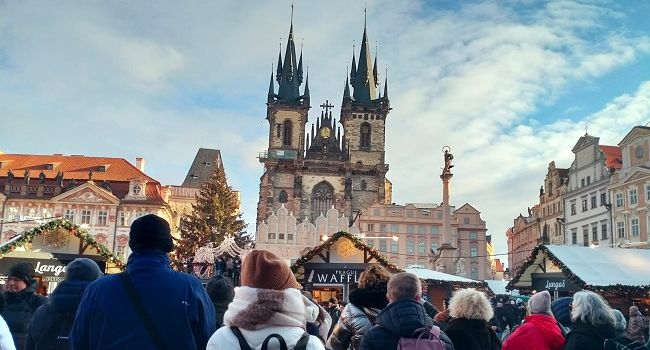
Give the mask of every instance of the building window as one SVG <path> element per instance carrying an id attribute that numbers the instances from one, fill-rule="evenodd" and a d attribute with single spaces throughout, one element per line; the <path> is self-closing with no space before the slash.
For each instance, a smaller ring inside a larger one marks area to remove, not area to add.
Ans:
<path id="1" fill-rule="evenodd" d="M 324 181 L 315 186 L 312 192 L 312 214 L 312 223 L 322 214 L 324 216 L 334 203 L 334 189 L 328 182 Z"/>
<path id="2" fill-rule="evenodd" d="M 390 227 L 391 233 L 397 233 L 399 232 L 399 228 L 397 224 L 391 224 L 391 229 Z"/>
<path id="3" fill-rule="evenodd" d="M 119 225 L 122 226 L 128 226 L 129 224 L 129 213 L 127 212 L 120 212 L 119 221 Z"/>
<path id="4" fill-rule="evenodd" d="M 598 241 L 598 225 L 595 223 L 591 225 L 592 233 L 592 241 Z"/>
<path id="5" fill-rule="evenodd" d="M 426 234 L 426 227 L 422 225 L 419 225 L 418 228 L 418 234 Z"/>
<path id="6" fill-rule="evenodd" d="M 287 203 L 288 201 L 288 195 L 286 191 L 285 190 L 281 190 L 279 194 L 278 199 L 279 203 Z"/>
<path id="7" fill-rule="evenodd" d="M 374 230 L 374 225 L 372 224 L 367 224 L 367 232 L 373 232 Z"/>
<path id="8" fill-rule="evenodd" d="M 581 180 L 581 187 L 584 187 L 585 185 L 585 180 L 583 177 Z"/>
<path id="9" fill-rule="evenodd" d="M 380 232 L 387 232 L 387 225 L 385 224 L 380 224 Z"/>
<path id="10" fill-rule="evenodd" d="M 637 218 L 632 218 L 631 221 L 631 232 L 632 236 L 638 236 L 639 234 L 639 219 Z"/>
<path id="11" fill-rule="evenodd" d="M 608 226 L 606 220 L 605 222 L 601 222 L 601 239 L 604 240 L 608 238 Z"/>
<path id="12" fill-rule="evenodd" d="M 478 280 L 479 278 L 479 272 L 477 267 L 473 267 L 471 268 L 470 277 L 471 279 Z"/>
<path id="13" fill-rule="evenodd" d="M 597 198 L 596 196 L 592 196 L 591 199 L 591 209 L 593 209 L 597 207 Z"/>
<path id="14" fill-rule="evenodd" d="M 278 239 L 280 240 L 284 240 L 285 238 L 285 234 L 283 233 L 278 233 Z"/>
<path id="15" fill-rule="evenodd" d="M 391 240 L 391 253 L 393 253 L 397 254 L 399 251 L 399 243 L 397 241 Z"/>
<path id="16" fill-rule="evenodd" d="M 635 189 L 630 189 L 629 192 L 629 197 L 630 205 L 636 205 L 638 201 L 637 194 L 637 190 Z"/>
<path id="17" fill-rule="evenodd" d="M 374 239 L 367 239 L 367 243 L 368 247 L 373 248 L 374 246 Z"/>
<path id="18" fill-rule="evenodd" d="M 434 241 L 432 241 L 430 245 L 430 249 L 435 253 L 437 251 L 438 247 L 437 243 Z"/>
<path id="19" fill-rule="evenodd" d="M 81 215 L 81 224 L 90 224 L 91 220 L 91 211 L 89 210 L 82 210 Z"/>
<path id="20" fill-rule="evenodd" d="M 650 203 L 650 185 L 646 185 L 646 203 Z"/>
<path id="21" fill-rule="evenodd" d="M 383 252 L 387 252 L 387 243 L 385 239 L 380 239 L 379 242 L 379 250 Z"/>
<path id="22" fill-rule="evenodd" d="M 615 197 L 616 199 L 616 207 L 618 208 L 623 207 L 623 197 L 622 193 L 616 193 Z"/>
<path id="23" fill-rule="evenodd" d="M 439 233 L 439 227 L 437 226 L 432 226 L 431 230 L 431 234 L 434 235 L 440 234 Z"/>
<path id="24" fill-rule="evenodd" d="M 602 206 L 606 204 L 606 193 L 601 193 L 600 196 L 600 205 Z"/>
<path id="25" fill-rule="evenodd" d="M 292 123 L 290 120 L 286 120 L 283 125 L 283 146 L 291 146 L 292 144 Z"/>
<path id="26" fill-rule="evenodd" d="M 415 234 L 415 226 L 413 225 L 407 225 L 407 233 L 411 234 Z"/>
<path id="27" fill-rule="evenodd" d="M 407 254 L 413 254 L 414 252 L 414 241 L 409 239 L 406 244 L 406 250 Z"/>
<path id="28" fill-rule="evenodd" d="M 477 232 L 473 231 L 471 231 L 470 234 L 470 239 L 472 240 L 476 240 L 477 238 Z"/>
<path id="29" fill-rule="evenodd" d="M 276 236 L 275 233 L 269 233 L 268 235 L 268 239 L 270 240 L 274 240 Z"/>
<path id="30" fill-rule="evenodd" d="M 360 147 L 363 149 L 369 149 L 371 144 L 371 128 L 370 124 L 366 122 L 366 123 L 361 124 L 360 129 Z"/>
<path id="31" fill-rule="evenodd" d="M 14 207 L 10 207 L 8 211 L 7 221 L 12 222 L 17 220 L 18 218 L 18 209 Z M 66 218 L 67 220 L 67 217 Z"/>
<path id="32" fill-rule="evenodd" d="M 576 203 L 571 203 L 571 215 L 576 215 Z"/>
<path id="33" fill-rule="evenodd" d="M 99 226 L 106 226 L 107 224 L 107 217 L 108 212 L 106 211 L 98 211 L 97 224 Z"/>
<path id="34" fill-rule="evenodd" d="M 591 181 L 590 180 L 590 176 L 587 176 L 587 180 L 586 181 L 587 185 L 590 185 Z"/>
<path id="35" fill-rule="evenodd" d="M 625 236 L 625 223 L 623 222 L 617 222 L 617 226 L 618 238 L 624 238 Z"/>
<path id="36" fill-rule="evenodd" d="M 287 240 L 289 241 L 293 241 L 294 239 L 294 234 L 290 233 L 287 233 Z"/>
<path id="37" fill-rule="evenodd" d="M 464 218 L 463 219 L 463 223 L 466 225 L 470 224 L 470 218 L 466 217 Z"/>
<path id="38" fill-rule="evenodd" d="M 73 209 L 66 209 L 64 213 L 64 219 L 73 223 L 75 222 L 75 210 Z"/>
<path id="39" fill-rule="evenodd" d="M 478 256 L 478 247 L 470 247 L 470 257 L 474 258 Z"/>
<path id="40" fill-rule="evenodd" d="M 587 199 L 583 199 L 582 202 L 582 212 L 584 212 L 588 210 L 587 203 Z"/>
<path id="41" fill-rule="evenodd" d="M 126 259 L 126 246 L 117 246 L 116 256 L 121 259 L 124 260 Z"/>
<path id="42" fill-rule="evenodd" d="M 573 229 L 571 230 L 572 238 L 572 244 L 575 245 L 577 244 L 577 229 Z"/>
<path id="43" fill-rule="evenodd" d="M 419 241 L 418 246 L 418 254 L 421 255 L 425 255 L 426 253 L 426 243 L 423 241 Z"/>
<path id="44" fill-rule="evenodd" d="M 583 245 L 585 246 L 589 246 L 589 237 L 588 228 L 587 226 L 583 226 Z"/>

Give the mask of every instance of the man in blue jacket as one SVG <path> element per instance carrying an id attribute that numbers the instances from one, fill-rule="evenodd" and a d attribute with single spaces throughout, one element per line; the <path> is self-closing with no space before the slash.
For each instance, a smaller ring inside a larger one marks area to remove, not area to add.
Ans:
<path id="1" fill-rule="evenodd" d="M 129 243 L 132 253 L 129 257 L 126 272 L 107 276 L 96 281 L 87 287 L 77 313 L 70 337 L 73 350 L 143 349 L 205 349 L 208 340 L 215 330 L 215 308 L 197 277 L 173 271 L 167 254 L 173 250 L 173 244 L 168 223 L 160 217 L 150 214 L 135 220 L 131 227 Z"/>

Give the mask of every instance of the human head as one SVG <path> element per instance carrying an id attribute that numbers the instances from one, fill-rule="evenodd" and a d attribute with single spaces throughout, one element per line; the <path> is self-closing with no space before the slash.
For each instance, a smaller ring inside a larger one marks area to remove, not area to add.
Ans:
<path id="1" fill-rule="evenodd" d="M 629 313 L 630 315 L 634 315 L 639 312 L 639 310 L 637 306 L 633 305 L 629 307 Z"/>
<path id="2" fill-rule="evenodd" d="M 387 287 L 387 298 L 390 303 L 403 299 L 408 299 L 419 300 L 422 293 L 422 288 L 421 283 L 417 276 L 411 273 L 401 272 L 392 276 L 388 282 Z"/>
<path id="3" fill-rule="evenodd" d="M 217 275 L 207 282 L 206 287 L 206 291 L 213 303 L 214 302 L 231 302 L 234 298 L 234 285 L 233 281 L 229 278 L 221 275 Z"/>
<path id="4" fill-rule="evenodd" d="M 462 318 L 488 321 L 493 317 L 494 313 L 485 293 L 469 288 L 471 289 L 462 289 L 455 292 L 450 302 L 450 316 L 454 318 Z"/>
<path id="5" fill-rule="evenodd" d="M 332 307 L 333 306 L 334 306 L 338 304 L 338 300 L 336 298 L 332 297 L 333 298 L 330 298 L 328 302 L 328 306 Z"/>
<path id="6" fill-rule="evenodd" d="M 560 324 L 565 327 L 571 327 L 571 311 L 573 299 L 572 297 L 562 297 L 552 302 L 551 307 L 553 315 Z"/>
<path id="7" fill-rule="evenodd" d="M 263 250 L 254 250 L 247 254 L 241 268 L 241 285 L 254 288 L 280 290 L 299 287 L 294 275 L 290 269 L 287 263 L 269 251 Z"/>
<path id="8" fill-rule="evenodd" d="M 575 323 L 578 319 L 583 323 L 587 323 L 594 326 L 607 325 L 614 325 L 615 320 L 613 315 L 612 310 L 602 297 L 594 292 L 584 290 L 574 294 L 573 299 L 571 315 L 571 321 Z"/>
<path id="9" fill-rule="evenodd" d="M 627 327 L 627 323 L 623 314 L 619 310 L 613 309 L 612 311 L 613 313 L 615 322 L 614 323 L 614 327 L 616 331 L 621 332 L 625 331 Z"/>
<path id="10" fill-rule="evenodd" d="M 371 265 L 362 272 L 359 278 L 359 288 L 385 288 L 391 276 L 389 271 L 382 266 L 377 264 Z"/>
<path id="11" fill-rule="evenodd" d="M 23 290 L 33 283 L 34 269 L 32 265 L 28 263 L 16 263 L 9 269 L 7 281 L 5 285 L 5 289 L 9 292 L 19 292 Z"/>
<path id="12" fill-rule="evenodd" d="M 160 250 L 166 253 L 171 252 L 174 248 L 169 224 L 165 219 L 153 214 L 149 214 L 136 219 L 131 225 L 129 237 L 129 247 L 134 251 L 142 249 L 155 249 Z"/>
<path id="13" fill-rule="evenodd" d="M 85 281 L 93 281 L 103 276 L 101 270 L 95 261 L 87 258 L 78 258 L 67 264 L 65 275 L 65 280 L 70 281 L 70 280 Z"/>
<path id="14" fill-rule="evenodd" d="M 551 308 L 551 297 L 549 291 L 543 291 L 535 294 L 529 299 L 528 304 L 528 309 L 531 314 L 541 314 L 552 315 Z"/>

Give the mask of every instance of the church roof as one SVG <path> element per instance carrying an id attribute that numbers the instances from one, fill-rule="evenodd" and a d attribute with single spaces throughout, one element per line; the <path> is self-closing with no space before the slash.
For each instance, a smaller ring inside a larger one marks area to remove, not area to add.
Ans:
<path id="1" fill-rule="evenodd" d="M 221 150 L 215 149 L 200 148 L 197 153 L 193 162 L 181 186 L 181 187 L 194 188 L 200 189 L 203 183 L 209 180 L 212 176 L 217 167 L 223 167 L 220 151 Z"/>
<path id="2" fill-rule="evenodd" d="M 622 151 L 620 147 L 616 146 L 600 145 L 599 147 L 605 156 L 605 164 L 607 168 L 612 169 L 621 169 L 622 165 Z"/>

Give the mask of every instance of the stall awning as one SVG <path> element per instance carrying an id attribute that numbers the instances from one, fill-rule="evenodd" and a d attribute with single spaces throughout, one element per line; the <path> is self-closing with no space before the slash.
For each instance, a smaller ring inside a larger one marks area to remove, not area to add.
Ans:
<path id="1" fill-rule="evenodd" d="M 570 279 L 577 287 L 586 289 L 620 291 L 641 291 L 650 289 L 650 250 L 603 247 L 594 248 L 581 246 L 555 245 L 541 245 L 536 247 L 508 285 L 507 289 L 530 288 L 532 284 L 533 274 L 546 273 L 560 273 Z"/>
<path id="2" fill-rule="evenodd" d="M 470 279 L 458 276 L 448 274 L 437 271 L 424 268 L 420 267 L 411 267 L 404 270 L 406 272 L 412 273 L 422 280 L 429 282 L 434 282 L 440 284 L 446 284 L 451 285 L 455 287 L 466 288 L 470 288 L 472 287 L 477 288 L 486 287 L 485 282 Z"/>

